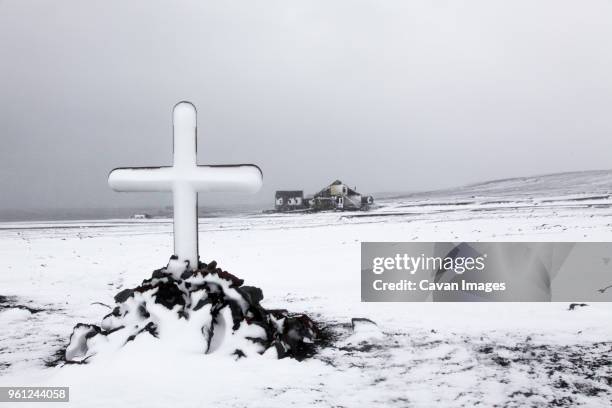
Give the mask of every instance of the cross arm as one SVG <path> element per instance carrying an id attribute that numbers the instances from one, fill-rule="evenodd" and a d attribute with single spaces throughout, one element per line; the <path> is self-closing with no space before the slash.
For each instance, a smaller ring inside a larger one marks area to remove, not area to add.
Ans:
<path id="1" fill-rule="evenodd" d="M 191 175 L 190 182 L 196 192 L 235 192 L 254 193 L 260 190 L 263 183 L 263 176 L 259 167 L 251 164 L 241 164 L 237 165 L 223 165 L 197 166 Z"/>
<path id="2" fill-rule="evenodd" d="M 108 178 L 108 184 L 114 190 L 120 192 L 148 192 L 171 191 L 173 184 L 173 174 L 172 167 L 144 167 L 140 168 L 118 168 L 111 171 Z"/>

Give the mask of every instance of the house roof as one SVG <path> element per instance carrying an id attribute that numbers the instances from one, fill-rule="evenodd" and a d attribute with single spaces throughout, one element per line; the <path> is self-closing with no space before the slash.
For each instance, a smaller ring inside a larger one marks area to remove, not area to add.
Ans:
<path id="1" fill-rule="evenodd" d="M 280 191 L 276 191 L 275 194 L 277 197 L 280 196 L 289 196 L 287 195 L 296 196 L 301 196 L 303 195 L 303 191 L 301 190 L 278 190 Z"/>
<path id="2" fill-rule="evenodd" d="M 331 189 L 332 186 L 342 185 L 346 185 L 348 194 L 351 195 L 360 194 L 355 190 L 351 188 L 340 180 L 337 179 L 326 187 L 321 190 L 317 193 L 314 195 L 326 195 L 325 192 Z"/>

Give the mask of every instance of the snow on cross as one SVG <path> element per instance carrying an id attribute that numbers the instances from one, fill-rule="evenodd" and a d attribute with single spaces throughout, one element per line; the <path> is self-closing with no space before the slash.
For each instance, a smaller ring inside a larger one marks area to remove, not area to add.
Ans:
<path id="1" fill-rule="evenodd" d="M 171 191 L 173 195 L 174 219 L 174 251 L 180 261 L 188 261 L 188 269 L 198 268 L 198 227 L 197 206 L 198 192 L 244 192 L 255 193 L 262 187 L 262 171 L 256 165 L 232 165 L 198 166 L 197 161 L 197 115 L 195 105 L 184 101 L 176 104 L 173 110 L 173 146 L 174 154 L 173 167 L 119 168 L 115 169 L 109 174 L 108 183 L 113 190 L 121 192 L 152 192 Z"/>

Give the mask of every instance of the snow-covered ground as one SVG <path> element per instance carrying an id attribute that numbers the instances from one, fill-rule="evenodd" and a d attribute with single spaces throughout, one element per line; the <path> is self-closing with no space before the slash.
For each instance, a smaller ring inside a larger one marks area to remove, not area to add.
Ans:
<path id="1" fill-rule="evenodd" d="M 360 303 L 360 241 L 612 241 L 612 172 L 588 172 L 504 181 L 451 190 L 378 200 L 379 206 L 368 213 L 260 214 L 200 220 L 200 255 L 204 261 L 217 260 L 220 266 L 264 290 L 263 306 L 310 314 L 333 336 L 314 358 L 299 362 L 291 359 L 275 360 L 259 357 L 236 360 L 217 355 L 188 354 L 163 346 L 149 337 L 139 337 L 112 357 L 83 365 L 52 366 L 58 351 L 65 346 L 74 325 L 79 322 L 98 323 L 109 310 L 106 306 L 121 289 L 136 286 L 154 270 L 166 264 L 172 251 L 172 220 L 128 220 L 0 223 L 0 386 L 70 385 L 70 406 L 188 407 L 385 406 L 567 406 L 610 407 L 612 399 L 612 303 L 594 303 L 568 312 L 568 303 Z M 382 333 L 364 344 L 356 341 L 350 326 L 352 317 L 366 317 L 376 322 Z"/>

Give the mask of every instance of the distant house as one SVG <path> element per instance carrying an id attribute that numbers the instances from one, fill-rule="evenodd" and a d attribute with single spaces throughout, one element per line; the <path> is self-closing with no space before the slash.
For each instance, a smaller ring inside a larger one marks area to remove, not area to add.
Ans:
<path id="1" fill-rule="evenodd" d="M 303 209 L 305 208 L 304 203 L 303 191 L 299 190 L 295 190 L 291 191 L 276 191 L 275 196 L 275 210 L 282 212 Z"/>
<path id="2" fill-rule="evenodd" d="M 151 215 L 144 213 L 137 213 L 132 216 L 133 219 L 148 219 L 152 218 Z"/>
<path id="3" fill-rule="evenodd" d="M 343 183 L 339 180 L 337 180 L 332 183 L 314 195 L 310 203 L 311 208 L 318 210 L 328 210 L 332 209 L 337 210 L 359 210 L 368 208 L 370 204 L 373 204 L 373 196 L 365 196 L 359 193 L 354 189 Z"/>
<path id="4" fill-rule="evenodd" d="M 303 191 L 277 191 L 275 195 L 275 210 L 281 212 L 301 210 L 305 210 L 309 209 L 314 211 L 331 210 L 367 210 L 374 201 L 372 196 L 366 196 L 359 193 L 354 189 L 343 183 L 339 179 L 332 183 L 311 197 L 304 198 Z"/>

